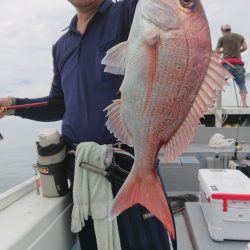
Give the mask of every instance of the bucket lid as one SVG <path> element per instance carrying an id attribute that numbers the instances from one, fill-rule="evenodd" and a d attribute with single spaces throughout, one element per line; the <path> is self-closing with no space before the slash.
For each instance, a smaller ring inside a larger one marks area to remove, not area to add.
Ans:
<path id="1" fill-rule="evenodd" d="M 58 129 L 52 128 L 47 128 L 41 131 L 40 132 L 38 136 L 39 138 L 39 143 L 41 147 L 47 147 L 49 145 L 54 144 L 58 144 L 60 141 L 60 133 L 56 130 Z"/>

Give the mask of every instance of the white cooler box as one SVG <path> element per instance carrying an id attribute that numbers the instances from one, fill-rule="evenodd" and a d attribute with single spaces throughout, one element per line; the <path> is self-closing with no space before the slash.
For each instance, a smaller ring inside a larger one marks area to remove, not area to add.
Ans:
<path id="1" fill-rule="evenodd" d="M 241 172 L 241 171 L 233 169 L 200 169 L 198 173 L 199 187 L 199 195 L 201 207 L 208 226 L 208 230 L 211 238 L 217 241 L 223 241 L 224 239 L 241 240 L 250 240 L 250 179 Z"/>

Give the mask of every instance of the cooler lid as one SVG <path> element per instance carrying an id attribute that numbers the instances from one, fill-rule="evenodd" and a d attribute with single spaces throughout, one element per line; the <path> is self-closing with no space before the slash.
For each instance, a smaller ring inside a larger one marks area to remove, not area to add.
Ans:
<path id="1" fill-rule="evenodd" d="M 223 197 L 240 198 L 246 200 L 250 200 L 250 179 L 246 176 L 240 171 L 235 169 L 200 169 L 198 173 L 198 177 L 201 186 L 207 197 L 210 197 L 216 199 L 223 199 Z"/>

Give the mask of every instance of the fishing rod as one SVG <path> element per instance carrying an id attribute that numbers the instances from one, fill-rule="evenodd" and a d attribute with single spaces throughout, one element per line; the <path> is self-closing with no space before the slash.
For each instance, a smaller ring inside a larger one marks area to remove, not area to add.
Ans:
<path id="1" fill-rule="evenodd" d="M 17 105 L 13 105 L 8 107 L 6 106 L 0 107 L 0 111 L 3 112 L 5 112 L 9 110 L 19 109 L 30 108 L 34 108 L 39 107 L 46 106 L 50 103 L 48 102 L 39 102 L 35 103 L 25 104 Z"/>
<path id="2" fill-rule="evenodd" d="M 238 98 L 236 88 L 236 82 L 234 78 L 233 81 L 234 89 L 237 105 L 238 109 L 239 107 L 238 120 L 238 125 L 236 129 L 236 135 L 235 146 L 234 157 L 233 155 L 232 159 L 237 160 L 237 154 L 238 150 L 240 150 L 242 149 L 242 145 L 239 144 L 239 129 L 242 118 L 242 114 L 241 111 L 242 111 Z M 250 53 L 247 56 L 247 58 L 244 64 L 245 69 L 247 69 L 248 63 L 249 63 Z M 245 143 L 245 141 L 241 142 L 244 143 Z M 245 72 L 245 76 L 246 78 L 246 74 Z"/>
<path id="3" fill-rule="evenodd" d="M 49 101 L 40 102 L 25 104 L 16 105 L 8 106 L 10 107 L 4 106 L 0 107 L 0 112 L 6 112 L 10 110 L 24 109 L 27 108 L 36 108 L 51 105 L 60 105 L 64 103 L 63 99 L 56 98 Z M 4 138 L 2 134 L 0 132 L 0 141 L 4 140 L 2 139 Z"/>
<path id="4" fill-rule="evenodd" d="M 39 102 L 35 103 L 28 104 L 16 105 L 8 106 L 4 106 L 0 107 L 0 112 L 6 112 L 10 110 L 22 109 L 27 108 L 34 108 L 39 107 L 46 106 L 50 103 L 48 102 Z M 0 140 L 1 142 L 4 138 L 2 134 L 0 132 Z"/>
<path id="5" fill-rule="evenodd" d="M 238 150 L 240 149 L 239 140 L 239 128 L 241 121 L 241 107 L 238 99 L 236 87 L 236 82 L 233 78 L 233 83 L 236 100 L 237 106 L 239 108 L 238 119 L 238 124 L 236 128 L 236 134 L 235 143 L 235 147 L 234 154 L 232 158 L 233 160 L 237 160 L 238 159 L 237 156 Z"/>

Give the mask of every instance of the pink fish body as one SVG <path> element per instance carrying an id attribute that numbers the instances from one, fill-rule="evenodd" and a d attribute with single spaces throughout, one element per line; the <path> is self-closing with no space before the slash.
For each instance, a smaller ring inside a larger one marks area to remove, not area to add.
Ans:
<path id="1" fill-rule="evenodd" d="M 108 112 L 107 126 L 114 135 L 123 142 L 134 147 L 135 153 L 135 159 L 131 172 L 116 197 L 112 209 L 112 215 L 117 215 L 135 204 L 140 204 L 145 207 L 160 220 L 173 238 L 175 238 L 174 225 L 166 198 L 155 166 L 160 147 L 165 146 L 165 160 L 172 160 L 178 157 L 192 140 L 203 115 L 215 102 L 217 89 L 221 89 L 226 82 L 224 76 L 231 77 L 219 64 L 219 57 L 211 48 L 211 41 L 208 23 L 200 0 L 140 0 L 137 6 L 128 41 L 119 44 L 109 50 L 103 60 L 106 65 L 105 71 L 112 73 L 125 75 L 120 89 L 121 93 L 121 99 L 115 101 L 107 108 Z"/>

